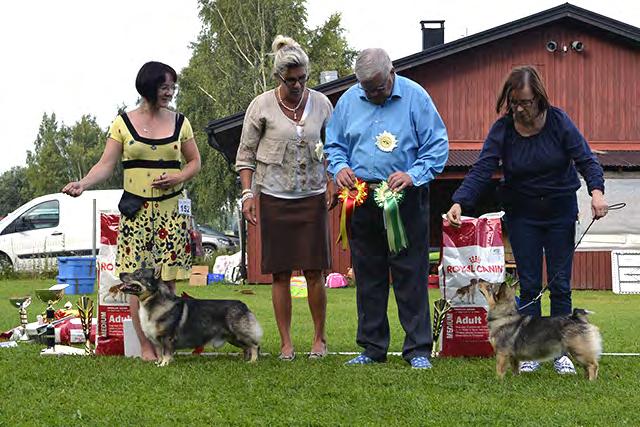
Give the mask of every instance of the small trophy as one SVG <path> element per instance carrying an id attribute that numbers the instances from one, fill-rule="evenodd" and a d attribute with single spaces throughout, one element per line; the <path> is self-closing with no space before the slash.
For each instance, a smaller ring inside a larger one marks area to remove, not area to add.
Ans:
<path id="1" fill-rule="evenodd" d="M 20 340 L 23 341 L 28 341 L 29 339 L 27 332 L 26 326 L 28 322 L 27 313 L 26 308 L 30 305 L 31 301 L 31 296 L 25 296 L 23 297 L 11 297 L 10 302 L 13 307 L 17 307 L 19 314 L 21 331 Z"/>
<path id="2" fill-rule="evenodd" d="M 433 346 L 431 356 L 436 358 L 439 354 L 439 342 L 445 316 L 448 311 L 452 308 L 451 301 L 442 298 L 434 301 L 433 328 Z"/>
<path id="3" fill-rule="evenodd" d="M 47 304 L 46 313 L 46 323 L 52 323 L 55 319 L 55 310 L 53 306 L 55 304 L 63 297 L 64 293 L 64 288 L 60 289 L 37 289 L 36 292 L 37 297 L 43 302 Z"/>
<path id="4" fill-rule="evenodd" d="M 90 335 L 91 331 L 93 315 L 93 311 L 94 307 L 93 302 L 90 298 L 86 296 L 81 296 L 78 300 L 77 306 L 79 314 L 78 316 L 81 322 L 83 333 L 85 337 L 85 355 L 92 355 L 93 351 L 91 347 Z"/>

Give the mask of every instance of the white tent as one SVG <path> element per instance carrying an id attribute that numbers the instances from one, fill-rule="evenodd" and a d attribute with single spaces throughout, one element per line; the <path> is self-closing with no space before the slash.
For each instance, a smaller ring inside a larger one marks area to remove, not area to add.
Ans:
<path id="1" fill-rule="evenodd" d="M 605 178 L 605 196 L 609 205 L 622 202 L 626 203 L 626 207 L 620 210 L 610 211 L 607 216 L 593 224 L 577 249 L 583 251 L 633 249 L 640 249 L 640 178 Z M 579 217 L 579 233 L 583 232 L 592 220 L 591 211 L 591 198 L 588 193 L 584 181 L 578 193 Z"/>

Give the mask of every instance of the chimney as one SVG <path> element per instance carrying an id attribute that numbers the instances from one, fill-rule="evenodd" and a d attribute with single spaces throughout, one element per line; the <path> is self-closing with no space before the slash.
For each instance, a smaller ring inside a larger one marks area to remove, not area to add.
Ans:
<path id="1" fill-rule="evenodd" d="M 439 45 L 444 44 L 444 20 L 426 20 L 420 21 L 422 32 L 422 50 L 426 50 Z M 440 27 L 436 27 L 437 24 Z"/>

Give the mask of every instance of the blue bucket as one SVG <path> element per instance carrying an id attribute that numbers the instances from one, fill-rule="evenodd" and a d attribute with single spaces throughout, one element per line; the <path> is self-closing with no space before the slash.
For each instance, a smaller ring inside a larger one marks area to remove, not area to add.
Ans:
<path id="1" fill-rule="evenodd" d="M 65 290 L 65 294 L 92 294 L 94 291 L 94 285 L 96 277 L 96 257 L 58 257 L 58 262 L 59 274 L 56 282 L 70 285 Z"/>
<path id="2" fill-rule="evenodd" d="M 218 282 L 222 282 L 224 279 L 224 274 L 219 274 L 209 273 L 207 276 L 207 284 L 210 284 Z"/>

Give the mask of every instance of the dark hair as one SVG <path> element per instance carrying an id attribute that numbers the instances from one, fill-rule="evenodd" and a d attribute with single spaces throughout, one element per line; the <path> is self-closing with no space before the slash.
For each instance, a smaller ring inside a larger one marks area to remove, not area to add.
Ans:
<path id="1" fill-rule="evenodd" d="M 157 95 L 159 87 L 165 82 L 166 74 L 170 75 L 175 83 L 177 83 L 177 73 L 172 67 L 160 62 L 152 61 L 144 64 L 138 72 L 135 85 L 138 92 L 141 96 L 154 105 L 157 101 Z"/>
<path id="2" fill-rule="evenodd" d="M 513 113 L 510 103 L 510 98 L 512 90 L 520 90 L 528 85 L 538 101 L 538 110 L 541 112 L 546 111 L 550 106 L 549 99 L 545 87 L 537 70 L 534 66 L 523 66 L 515 67 L 507 77 L 497 100 L 496 107 L 496 111 L 499 115 L 504 109 L 508 115 Z"/>

